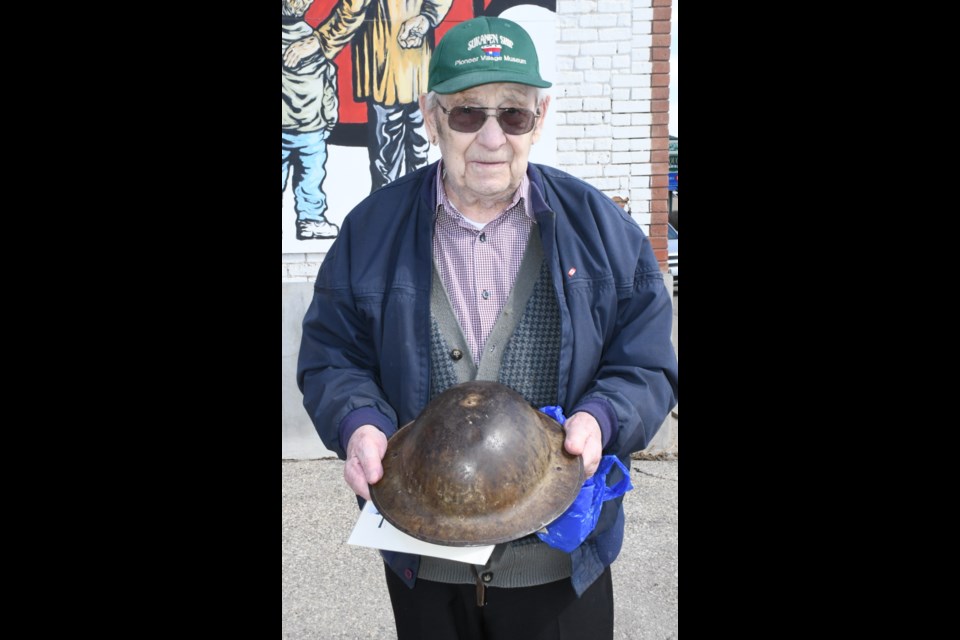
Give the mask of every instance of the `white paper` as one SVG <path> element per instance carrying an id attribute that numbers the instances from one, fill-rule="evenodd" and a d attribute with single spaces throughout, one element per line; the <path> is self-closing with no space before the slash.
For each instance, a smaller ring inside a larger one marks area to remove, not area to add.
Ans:
<path id="1" fill-rule="evenodd" d="M 463 547 L 446 546 L 429 543 L 410 536 L 397 529 L 378 513 L 372 501 L 367 501 L 347 542 L 354 545 L 435 557 L 484 566 L 492 553 L 495 545 Z"/>

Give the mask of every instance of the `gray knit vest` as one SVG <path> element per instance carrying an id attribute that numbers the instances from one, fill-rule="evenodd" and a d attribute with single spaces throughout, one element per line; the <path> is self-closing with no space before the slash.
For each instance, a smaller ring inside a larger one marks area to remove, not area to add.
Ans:
<path id="1" fill-rule="evenodd" d="M 473 380 L 496 380 L 517 391 L 534 407 L 557 404 L 560 343 L 560 322 L 559 309 L 537 230 L 533 228 L 514 288 L 492 329 L 477 367 L 474 363 L 439 276 L 434 267 L 431 303 L 431 398 L 456 384 Z M 475 567 L 488 587 L 522 587 L 538 585 L 571 577 L 570 555 L 550 547 L 531 534 L 513 542 L 498 545 L 486 567 Z M 422 556 L 418 577 L 436 582 L 473 584 L 477 578 L 470 564 Z"/>

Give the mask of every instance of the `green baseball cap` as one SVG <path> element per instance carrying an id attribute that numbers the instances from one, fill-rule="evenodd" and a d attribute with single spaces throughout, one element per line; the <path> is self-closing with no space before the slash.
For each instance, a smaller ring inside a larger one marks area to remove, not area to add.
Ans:
<path id="1" fill-rule="evenodd" d="M 448 31 L 437 45 L 430 61 L 428 90 L 443 94 L 455 93 L 479 85 L 497 82 L 510 82 L 545 88 L 553 85 L 540 77 L 537 52 L 529 35 L 519 24 L 499 17 L 478 17 L 458 24 Z"/>

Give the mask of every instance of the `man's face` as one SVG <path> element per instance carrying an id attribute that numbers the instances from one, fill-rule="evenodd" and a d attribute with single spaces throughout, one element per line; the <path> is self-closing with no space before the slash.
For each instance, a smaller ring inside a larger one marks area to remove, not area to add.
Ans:
<path id="1" fill-rule="evenodd" d="M 421 96 L 420 106 L 430 135 L 438 141 L 446 170 L 445 187 L 448 196 L 462 213 L 471 214 L 472 210 L 489 208 L 496 202 L 510 200 L 527 169 L 530 148 L 540 137 L 549 102 L 547 96 L 540 105 L 536 104 L 537 88 L 513 83 L 492 83 L 471 88 L 459 93 L 438 96 L 439 106 L 432 113 L 427 111 L 425 96 Z M 514 135 L 504 133 L 496 117 L 487 117 L 479 131 L 468 133 L 455 131 L 449 127 L 448 116 L 439 107 L 450 110 L 456 107 L 476 107 L 521 108 L 540 113 L 531 132 Z"/>

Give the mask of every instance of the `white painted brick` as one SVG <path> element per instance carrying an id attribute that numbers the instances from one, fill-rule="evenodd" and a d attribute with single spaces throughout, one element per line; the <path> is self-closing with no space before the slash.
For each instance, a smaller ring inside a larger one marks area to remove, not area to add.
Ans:
<path id="1" fill-rule="evenodd" d="M 652 23 L 648 21 L 633 21 L 631 29 L 633 34 L 637 36 L 647 34 L 652 34 Z"/>
<path id="2" fill-rule="evenodd" d="M 579 70 L 589 70 L 593 69 L 593 60 L 594 60 L 592 56 L 580 56 L 575 59 L 575 68 Z"/>
<path id="3" fill-rule="evenodd" d="M 633 60 L 633 56 L 631 52 L 630 56 L 631 58 L 631 63 L 633 68 L 633 72 L 636 73 L 648 75 L 653 73 L 653 63 L 648 61 Z"/>
<path id="4" fill-rule="evenodd" d="M 632 41 L 635 27 L 628 28 L 614 27 L 609 28 L 603 28 L 598 30 L 598 36 L 601 40 L 610 41 Z"/>
<path id="5" fill-rule="evenodd" d="M 603 151 L 587 152 L 585 160 L 586 164 L 609 164 L 611 157 L 611 153 Z"/>
<path id="6" fill-rule="evenodd" d="M 550 117 L 553 122 L 553 126 L 562 126 L 567 124 L 566 112 L 555 111 L 552 108 L 550 112 Z"/>
<path id="7" fill-rule="evenodd" d="M 650 226 L 652 222 L 652 215 L 649 213 L 635 213 L 633 209 L 633 197 L 630 198 L 631 206 L 631 216 L 644 231 L 645 234 L 649 236 L 650 230 Z"/>
<path id="8" fill-rule="evenodd" d="M 566 138 L 562 139 L 557 139 L 557 149 L 558 153 L 560 152 L 571 151 L 575 150 L 579 142 L 580 141 L 572 138 Z"/>
<path id="9" fill-rule="evenodd" d="M 646 160 L 640 160 L 638 163 L 631 165 L 631 175 L 636 176 L 641 175 L 646 176 L 653 175 L 653 167 L 651 163 L 649 163 L 649 152 L 644 153 L 642 152 L 633 152 L 640 156 L 646 155 Z"/>
<path id="10" fill-rule="evenodd" d="M 558 14 L 562 13 L 567 14 L 576 14 L 591 13 L 595 11 L 597 6 L 597 2 L 586 0 L 557 0 L 556 5 L 556 9 Z"/>
<path id="11" fill-rule="evenodd" d="M 631 98 L 630 89 L 626 88 L 620 89 L 613 89 L 611 92 L 611 98 L 614 100 L 626 100 Z"/>
<path id="12" fill-rule="evenodd" d="M 567 97 L 565 98 L 577 97 L 581 95 L 581 88 L 579 84 L 566 84 L 562 85 L 555 81 L 553 88 L 553 93 L 556 98 Z"/>
<path id="13" fill-rule="evenodd" d="M 631 56 L 625 55 L 617 55 L 612 57 L 612 68 L 619 69 L 630 68 L 632 63 Z"/>
<path id="14" fill-rule="evenodd" d="M 573 175 L 582 179 L 590 178 L 599 176 L 599 167 L 595 166 L 579 165 L 574 166 L 568 166 L 563 169 Z"/>
<path id="15" fill-rule="evenodd" d="M 309 263 L 288 263 L 287 266 L 289 277 L 298 277 L 300 278 L 315 277 L 317 270 L 317 266 Z"/>
<path id="16" fill-rule="evenodd" d="M 604 169 L 604 175 L 608 177 L 629 176 L 630 174 L 630 165 L 626 165 L 608 164 Z"/>
<path id="17" fill-rule="evenodd" d="M 600 82 L 603 89 L 603 95 L 609 95 L 609 84 L 611 76 L 611 72 L 608 70 L 604 70 L 596 68 L 589 72 L 590 79 L 593 81 Z"/>
<path id="18" fill-rule="evenodd" d="M 617 26 L 628 27 L 632 24 L 632 16 L 627 14 L 620 14 L 617 18 Z"/>
<path id="19" fill-rule="evenodd" d="M 582 109 L 586 111 L 599 111 L 610 112 L 611 102 L 610 98 L 601 97 L 601 98 L 592 97 L 582 100 Z"/>
<path id="20" fill-rule="evenodd" d="M 306 261 L 307 254 L 303 253 L 283 253 L 282 256 L 282 263 L 301 263 Z"/>
<path id="21" fill-rule="evenodd" d="M 633 67 L 637 69 L 641 68 L 644 63 L 649 63 L 652 59 L 651 49 L 647 48 L 633 49 L 631 55 L 632 64 L 637 66 Z"/>
<path id="22" fill-rule="evenodd" d="M 612 14 L 602 14 L 592 13 L 590 14 L 583 14 L 579 19 L 579 26 L 583 28 L 598 27 L 613 27 L 617 25 L 619 16 Z"/>
<path id="23" fill-rule="evenodd" d="M 595 138 L 611 136 L 612 127 L 607 124 L 594 125 L 586 126 L 584 130 L 585 136 Z"/>
<path id="24" fill-rule="evenodd" d="M 612 151 L 612 162 L 615 164 L 625 164 L 645 162 L 649 160 L 649 153 L 645 154 L 640 152 L 629 151 L 625 152 Z M 632 175 L 634 174 L 632 170 Z"/>
<path id="25" fill-rule="evenodd" d="M 563 138 L 582 138 L 584 135 L 584 126 L 559 126 L 555 128 L 555 134 L 558 139 Z"/>
<path id="26" fill-rule="evenodd" d="M 602 138 L 594 139 L 594 149 L 599 150 L 606 150 L 608 151 L 612 150 L 612 139 L 608 137 Z"/>
<path id="27" fill-rule="evenodd" d="M 590 138 L 582 138 L 575 141 L 577 150 L 586 152 L 587 151 L 592 151 L 595 149 L 596 139 Z"/>
<path id="28" fill-rule="evenodd" d="M 613 55 L 618 53 L 618 44 L 614 42 L 594 42 L 592 43 L 585 43 L 580 46 L 582 54 L 593 55 Z"/>
<path id="29" fill-rule="evenodd" d="M 651 133 L 651 128 L 648 126 L 639 126 L 637 127 L 631 126 L 629 127 L 614 127 L 612 132 L 615 139 L 620 138 L 649 138 Z"/>
<path id="30" fill-rule="evenodd" d="M 555 66 L 558 71 L 569 71 L 573 69 L 574 65 L 573 58 L 566 57 L 560 58 L 558 57 L 555 61 Z"/>
<path id="31" fill-rule="evenodd" d="M 580 22 L 581 18 L 576 15 L 570 15 L 557 13 L 556 27 L 561 28 L 576 28 Z"/>
<path id="32" fill-rule="evenodd" d="M 555 46 L 555 54 L 558 58 L 561 57 L 567 56 L 571 57 L 579 55 L 581 46 L 586 46 L 579 43 L 568 43 L 558 42 Z"/>
<path id="33" fill-rule="evenodd" d="M 611 139 L 611 151 L 628 151 L 632 150 L 632 140 L 615 140 Z"/>
<path id="34" fill-rule="evenodd" d="M 650 80 L 649 76 L 638 76 L 631 74 L 619 74 L 611 78 L 611 82 L 612 88 L 633 87 L 650 87 Z"/>
<path id="35" fill-rule="evenodd" d="M 579 124 L 586 125 L 597 125 L 602 123 L 602 115 L 598 112 L 589 112 L 580 111 L 576 112 L 568 112 L 567 115 L 568 124 L 575 125 Z M 585 134 L 592 137 L 588 129 Z"/>
<path id="36" fill-rule="evenodd" d="M 637 101 L 647 101 L 651 100 L 653 95 L 653 91 L 652 87 L 639 87 L 631 89 L 631 99 Z"/>
<path id="37" fill-rule="evenodd" d="M 564 42 L 595 42 L 598 38 L 598 29 L 577 29 L 564 29 L 560 30 L 561 35 L 560 40 Z"/>
<path id="38" fill-rule="evenodd" d="M 581 111 L 583 108 L 583 100 L 580 98 L 559 98 L 551 101 L 551 107 L 557 111 Z"/>
<path id="39" fill-rule="evenodd" d="M 641 8 L 639 9 L 635 8 L 632 12 L 632 17 L 634 21 L 652 21 L 654 13 L 652 8 Z"/>
<path id="40" fill-rule="evenodd" d="M 584 74 L 580 71 L 571 71 L 567 72 L 560 72 L 556 74 L 557 76 L 555 81 L 557 84 L 570 85 L 575 85 L 582 84 L 584 80 Z"/>
<path id="41" fill-rule="evenodd" d="M 632 11 L 632 2 L 619 2 L 605 1 L 599 3 L 597 10 L 600 13 L 628 13 Z"/>
<path id="42" fill-rule="evenodd" d="M 653 43 L 653 35 L 635 35 L 630 42 L 626 42 L 618 43 L 618 53 L 622 53 L 625 54 L 637 49 L 649 49 Z"/>
<path id="43" fill-rule="evenodd" d="M 652 125 L 653 117 L 654 117 L 652 113 L 636 113 L 630 115 L 631 121 L 630 125 L 639 126 L 648 126 Z"/>
<path id="44" fill-rule="evenodd" d="M 644 101 L 634 100 L 621 101 L 615 100 L 612 103 L 612 113 L 624 113 L 649 112 L 649 103 Z"/>
<path id="45" fill-rule="evenodd" d="M 557 161 L 566 166 L 583 165 L 584 163 L 585 154 L 577 151 L 567 151 L 569 152 L 557 153 Z"/>
<path id="46" fill-rule="evenodd" d="M 592 83 L 588 84 L 582 84 L 580 96 L 603 96 L 607 87 L 601 84 L 595 84 Z M 591 74 L 591 80 L 594 78 Z"/>
<path id="47" fill-rule="evenodd" d="M 607 178 L 597 176 L 599 177 L 592 177 L 589 181 L 591 185 L 601 190 L 605 190 L 618 191 L 620 188 L 620 183 L 619 179 L 613 178 Z"/>

